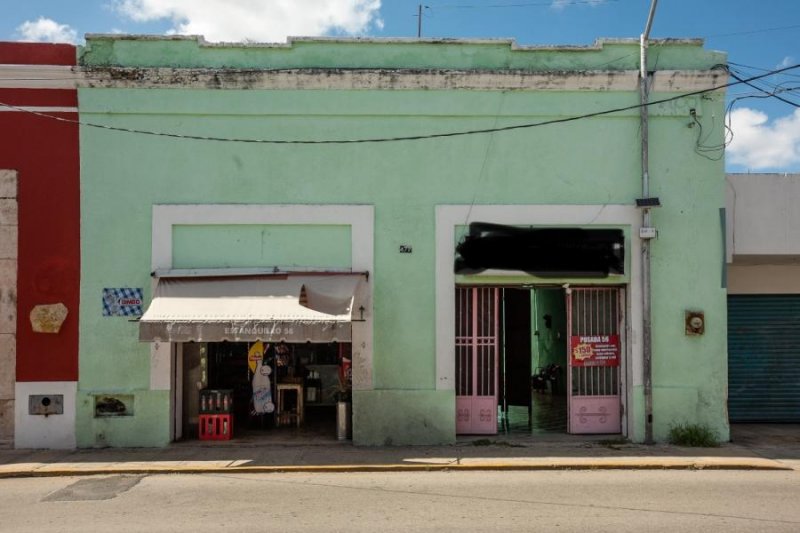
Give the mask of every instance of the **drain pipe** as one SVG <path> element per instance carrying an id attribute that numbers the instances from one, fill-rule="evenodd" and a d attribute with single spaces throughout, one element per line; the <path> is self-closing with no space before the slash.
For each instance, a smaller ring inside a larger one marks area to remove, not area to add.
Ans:
<path id="1" fill-rule="evenodd" d="M 649 168 L 649 137 L 648 124 L 649 76 L 647 68 L 647 57 L 649 36 L 655 13 L 658 0 L 652 0 L 644 32 L 640 35 L 640 70 L 639 77 L 641 146 L 642 186 L 643 199 L 642 226 L 640 233 L 642 249 L 642 298 L 643 362 L 645 418 L 645 444 L 653 444 L 653 401 L 652 378 L 652 337 L 651 314 L 651 255 L 650 240 L 654 234 L 650 231 L 651 223 L 650 205 L 647 201 L 650 197 Z"/>

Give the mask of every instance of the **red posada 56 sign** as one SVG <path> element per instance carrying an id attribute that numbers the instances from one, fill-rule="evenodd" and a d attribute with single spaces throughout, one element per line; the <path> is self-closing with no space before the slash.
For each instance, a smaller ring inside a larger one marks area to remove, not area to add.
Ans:
<path id="1" fill-rule="evenodd" d="M 579 336 L 573 335 L 570 342 L 571 350 L 571 365 L 578 367 L 603 366 L 619 366 L 620 360 L 621 345 L 619 335 L 597 335 Z"/>

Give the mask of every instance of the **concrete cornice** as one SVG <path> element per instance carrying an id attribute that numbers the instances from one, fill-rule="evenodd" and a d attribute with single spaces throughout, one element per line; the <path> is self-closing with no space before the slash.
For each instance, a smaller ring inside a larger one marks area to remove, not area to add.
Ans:
<path id="1" fill-rule="evenodd" d="M 514 38 L 496 38 L 482 39 L 460 38 L 436 38 L 390 37 L 386 38 L 366 37 L 332 37 L 288 36 L 285 43 L 239 42 L 209 42 L 201 35 L 150 35 L 91 33 L 85 35 L 87 41 L 96 40 L 139 41 L 193 41 L 203 47 L 214 48 L 291 48 L 294 43 L 336 43 L 349 44 L 358 43 L 381 44 L 449 44 L 472 45 L 507 45 L 513 50 L 576 50 L 581 51 L 602 49 L 603 45 L 612 44 L 639 45 L 639 38 L 597 38 L 592 45 L 520 45 Z M 655 46 L 668 45 L 702 46 L 705 41 L 701 38 L 666 38 L 662 39 L 650 39 L 650 44 Z"/>
<path id="2" fill-rule="evenodd" d="M 129 88 L 271 90 L 467 90 L 494 91 L 631 91 L 637 88 L 638 72 L 633 70 L 621 71 L 594 70 L 573 72 L 555 71 L 538 72 L 517 70 L 488 71 L 482 70 L 405 69 L 241 69 L 131 68 L 111 67 L 93 68 L 84 67 L 80 71 L 78 86 L 88 88 Z M 652 90 L 656 92 L 687 92 L 714 88 L 726 84 L 727 74 L 721 70 L 664 70 L 655 72 Z"/>
<path id="3" fill-rule="evenodd" d="M 78 71 L 76 67 L 51 65 L 30 65 L 0 64 L 0 88 L 7 89 L 17 89 L 21 88 L 34 89 L 76 89 L 78 80 L 84 76 Z"/>
<path id="4" fill-rule="evenodd" d="M 600 70 L 566 71 L 423 69 L 372 68 L 360 69 L 328 68 L 270 69 L 135 67 L 81 67 L 38 65 L 0 65 L 0 88 L 73 89 L 77 87 L 88 88 L 240 89 L 281 90 L 431 90 L 529 91 L 625 91 L 636 90 L 638 73 L 634 70 Z M 652 90 L 658 92 L 685 92 L 708 89 L 725 84 L 727 77 L 723 70 L 661 70 L 655 72 Z"/>

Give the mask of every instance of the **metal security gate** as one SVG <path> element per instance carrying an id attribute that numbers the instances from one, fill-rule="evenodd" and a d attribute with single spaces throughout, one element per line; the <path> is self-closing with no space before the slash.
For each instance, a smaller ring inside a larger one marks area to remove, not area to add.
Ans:
<path id="1" fill-rule="evenodd" d="M 730 295 L 728 299 L 728 367 L 729 415 L 731 422 L 778 422 L 800 423 L 800 295 Z"/>
<path id="2" fill-rule="evenodd" d="M 623 292 L 621 288 L 573 288 L 567 290 L 568 366 L 568 409 L 569 413 L 568 432 L 574 434 L 615 434 L 621 432 L 620 366 L 622 355 L 622 335 L 624 331 Z"/>
<path id="3" fill-rule="evenodd" d="M 455 307 L 456 321 L 455 339 L 456 343 L 456 433 L 461 434 L 497 434 L 498 351 L 499 343 L 499 297 L 500 289 L 480 287 L 456 287 Z"/>

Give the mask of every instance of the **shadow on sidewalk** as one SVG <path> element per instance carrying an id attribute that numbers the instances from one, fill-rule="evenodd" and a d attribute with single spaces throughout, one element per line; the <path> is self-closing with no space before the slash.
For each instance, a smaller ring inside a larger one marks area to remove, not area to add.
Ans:
<path id="1" fill-rule="evenodd" d="M 780 460 L 800 460 L 800 424 L 731 424 L 731 444 L 744 447 L 765 458 Z"/>
<path id="2" fill-rule="evenodd" d="M 278 466 L 412 464 L 418 463 L 449 464 L 464 459 L 561 459 L 668 458 L 714 457 L 718 458 L 755 457 L 779 460 L 800 460 L 800 425 L 753 425 L 733 425 L 733 441 L 716 448 L 691 448 L 660 444 L 649 446 L 631 443 L 616 437 L 562 435 L 558 438 L 547 439 L 528 436 L 524 438 L 501 434 L 489 437 L 460 437 L 455 444 L 440 446 L 391 446 L 375 447 L 355 446 L 349 441 L 327 440 L 323 441 L 281 440 L 247 438 L 213 442 L 201 441 L 187 441 L 175 443 L 163 448 L 114 448 L 67 450 L 0 450 L 0 465 L 44 464 L 65 464 L 95 466 L 114 463 L 137 464 L 205 464 L 217 466 Z"/>

